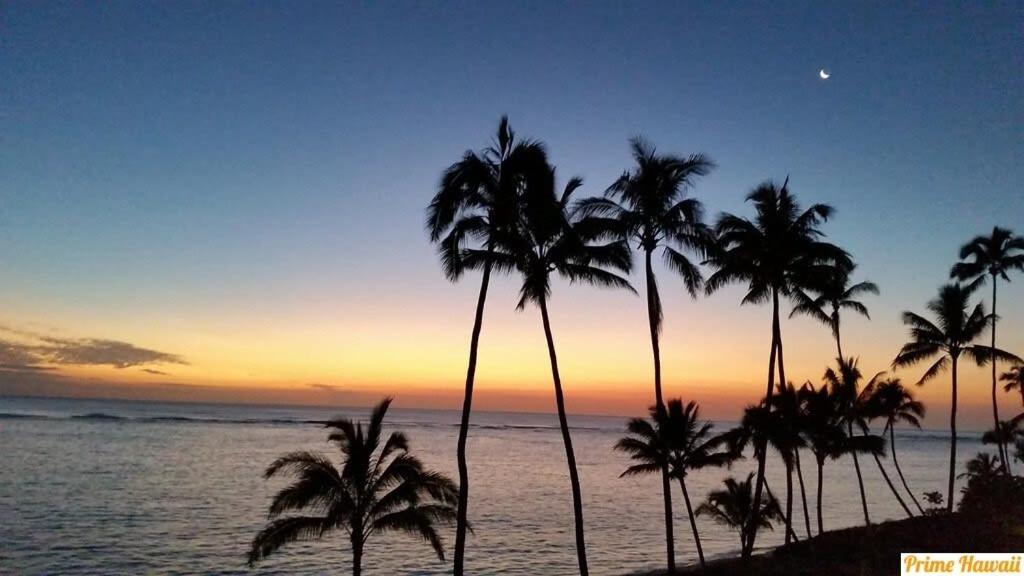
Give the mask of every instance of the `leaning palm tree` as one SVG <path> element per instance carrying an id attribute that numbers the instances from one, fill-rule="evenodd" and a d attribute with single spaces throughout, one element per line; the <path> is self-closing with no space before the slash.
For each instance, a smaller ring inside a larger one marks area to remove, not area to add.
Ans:
<path id="1" fill-rule="evenodd" d="M 886 417 L 888 411 L 876 393 L 878 387 L 884 382 L 885 372 L 879 372 L 867 382 L 865 386 L 861 388 L 854 402 L 854 409 L 855 421 L 863 436 L 870 436 L 870 425 L 874 420 Z M 872 454 L 880 473 L 896 499 L 906 513 L 908 517 L 913 517 L 913 513 L 893 483 L 880 457 L 885 455 L 883 450 Z M 885 429 L 878 437 L 884 446 Z"/>
<path id="2" fill-rule="evenodd" d="M 630 141 L 636 167 L 622 175 L 606 190 L 604 197 L 584 199 L 576 205 L 581 215 L 597 220 L 616 230 L 644 254 L 647 309 L 654 368 L 655 406 L 663 406 L 659 337 L 663 318 L 662 306 L 652 261 L 654 253 L 661 247 L 665 263 L 681 276 L 688 291 L 694 298 L 703 284 L 700 269 L 683 253 L 687 251 L 705 258 L 712 235 L 702 221 L 703 210 L 699 199 L 684 197 L 695 179 L 710 172 L 714 164 L 701 153 L 685 157 L 657 154 L 655 148 L 639 137 Z M 671 487 L 667 468 L 662 474 L 668 573 L 675 573 L 672 519 Z"/>
<path id="3" fill-rule="evenodd" d="M 1020 360 L 1011 354 L 973 342 L 985 332 L 989 318 L 982 303 L 978 303 L 968 314 L 969 303 L 974 287 L 952 284 L 941 287 L 938 296 L 926 305 L 937 319 L 935 323 L 917 314 L 910 312 L 903 312 L 903 322 L 910 327 L 911 340 L 904 345 L 893 362 L 893 367 L 908 367 L 936 357 L 940 357 L 925 372 L 916 384 L 923 385 L 948 368 L 951 372 L 950 449 L 950 458 L 947 495 L 947 511 L 952 513 L 954 502 L 954 488 L 956 476 L 956 447 L 957 443 L 956 426 L 958 383 L 958 363 L 962 354 L 981 365 L 988 361 L 991 355 L 1005 359 Z"/>
<path id="4" fill-rule="evenodd" d="M 831 330 L 837 346 L 838 358 L 844 358 L 842 349 L 840 328 L 842 311 L 848 309 L 870 319 L 868 309 L 856 297 L 865 294 L 879 294 L 879 289 L 874 283 L 867 281 L 850 284 L 850 277 L 854 267 L 849 268 L 837 267 L 832 270 L 827 279 L 812 296 L 801 290 L 796 293 L 796 304 L 789 316 L 806 315 L 828 326 Z"/>
<path id="5" fill-rule="evenodd" d="M 718 449 L 722 442 L 722 437 L 711 437 L 712 423 L 700 421 L 699 407 L 693 401 L 683 405 L 681 399 L 670 399 L 666 405 L 657 405 L 650 408 L 651 419 L 635 418 L 629 421 L 627 428 L 629 435 L 619 440 L 615 448 L 628 454 L 635 463 L 627 468 L 621 476 L 655 473 L 668 470 L 670 476 L 678 480 L 687 510 L 695 544 L 702 569 L 706 566 L 705 559 L 686 483 L 686 476 L 691 471 L 714 466 L 722 466 L 730 463 L 733 456 L 731 452 Z"/>
<path id="6" fill-rule="evenodd" d="M 1024 237 L 1015 236 L 1012 231 L 995 226 L 989 236 L 978 236 L 960 248 L 960 261 L 952 267 L 950 277 L 962 281 L 971 281 L 980 286 L 990 275 L 992 283 L 991 348 L 996 350 L 997 298 L 997 282 L 1001 278 L 1009 283 L 1008 271 L 1024 271 Z M 994 427 L 998 429 L 1000 419 L 998 410 L 997 391 L 997 358 L 992 360 L 991 373 L 991 398 Z M 998 455 L 1003 466 L 1008 467 L 1007 447 L 1000 441 L 998 447 Z"/>
<path id="7" fill-rule="evenodd" d="M 889 378 L 876 383 L 872 397 L 872 402 L 877 406 L 880 417 L 885 418 L 885 425 L 883 429 L 883 436 L 888 433 L 890 441 L 890 451 L 894 465 L 904 488 L 921 514 L 925 515 L 925 511 L 917 500 L 907 482 L 897 459 L 896 444 L 895 436 L 896 432 L 895 425 L 901 422 L 916 428 L 921 429 L 921 420 L 925 414 L 925 408 L 922 402 L 915 399 L 911 391 L 903 386 L 899 378 Z"/>
<path id="8" fill-rule="evenodd" d="M 777 501 L 769 495 L 761 504 L 755 506 L 754 472 L 750 472 L 745 480 L 738 481 L 730 477 L 724 481 L 725 488 L 710 492 L 705 502 L 698 507 L 696 514 L 709 516 L 716 522 L 739 532 L 742 549 L 753 548 L 753 543 L 748 539 L 761 529 L 773 529 L 772 523 L 783 519 Z"/>
<path id="9" fill-rule="evenodd" d="M 338 468 L 325 456 L 309 452 L 293 452 L 275 460 L 266 470 L 265 478 L 287 473 L 297 479 L 277 493 L 269 508 L 270 521 L 253 540 L 248 557 L 250 567 L 290 542 L 320 539 L 332 532 L 342 530 L 348 535 L 352 552 L 352 574 L 360 576 L 364 546 L 371 536 L 388 532 L 404 532 L 419 537 L 431 545 L 440 560 L 444 559 L 443 543 L 436 530 L 437 524 L 448 524 L 454 520 L 457 489 L 453 481 L 438 473 L 425 469 L 422 463 L 409 453 L 407 436 L 396 431 L 383 439 L 383 421 L 391 401 L 389 397 L 374 408 L 367 427 L 347 419 L 332 420 L 326 424 L 332 431 L 328 437 L 341 451 L 341 464 Z M 284 515 L 305 510 L 303 515 Z"/>
<path id="10" fill-rule="evenodd" d="M 1019 364 L 1012 367 L 1000 376 L 1000 381 L 1004 382 L 1004 391 L 1009 392 L 1015 389 L 1019 391 L 1021 396 L 1022 406 L 1024 406 L 1024 364 Z"/>
<path id="11" fill-rule="evenodd" d="M 540 310 L 551 367 L 557 411 L 568 463 L 574 510 L 576 545 L 580 575 L 587 576 L 588 570 L 585 543 L 581 490 L 566 412 L 554 340 L 548 310 L 552 276 L 556 274 L 570 281 L 635 291 L 626 279 L 611 270 L 628 274 L 631 267 L 629 248 L 624 240 L 617 239 L 602 243 L 612 232 L 592 223 L 585 225 L 568 213 L 572 194 L 583 184 L 579 178 L 570 179 L 561 194 L 556 193 L 554 168 L 550 168 L 527 184 L 521 213 L 516 227 L 503 237 L 502 244 L 511 256 L 510 263 L 523 277 L 517 309 L 523 310 L 529 302 L 535 304 Z"/>
<path id="12" fill-rule="evenodd" d="M 461 160 L 451 165 L 443 174 L 438 189 L 427 210 L 427 227 L 432 241 L 437 243 L 445 275 L 453 282 L 459 280 L 467 270 L 482 269 L 482 274 L 470 342 L 469 357 L 457 448 L 457 461 L 459 476 L 459 495 L 453 566 L 454 576 L 462 576 L 464 569 L 464 553 L 467 533 L 469 485 L 466 449 L 480 336 L 491 273 L 497 259 L 503 256 L 496 240 L 505 228 L 513 224 L 522 190 L 532 172 L 547 168 L 546 153 L 541 143 L 530 141 L 517 141 L 506 116 L 501 118 L 494 145 L 480 152 L 467 151 Z"/>
<path id="13" fill-rule="evenodd" d="M 779 382 L 786 382 L 779 311 L 781 298 L 793 298 L 798 290 L 814 290 L 835 266 L 848 268 L 853 265 L 846 252 L 834 245 L 823 241 L 820 227 L 833 213 L 832 207 L 817 203 L 803 211 L 788 190 L 788 180 L 780 187 L 770 182 L 761 185 L 748 195 L 747 200 L 754 203 L 756 214 L 753 220 L 727 214 L 720 216 L 715 228 L 719 241 L 707 261 L 715 270 L 705 283 L 706 291 L 711 293 L 731 283 L 742 282 L 749 288 L 741 303 L 762 303 L 770 301 L 773 307 L 771 344 L 767 385 L 764 399 L 765 407 L 771 407 L 775 378 L 776 354 L 778 359 Z M 755 451 L 759 455 L 755 493 L 755 509 L 759 506 L 763 487 L 766 451 L 763 444 Z M 749 557 L 757 535 L 752 531 L 745 540 L 747 547 L 742 556 Z"/>

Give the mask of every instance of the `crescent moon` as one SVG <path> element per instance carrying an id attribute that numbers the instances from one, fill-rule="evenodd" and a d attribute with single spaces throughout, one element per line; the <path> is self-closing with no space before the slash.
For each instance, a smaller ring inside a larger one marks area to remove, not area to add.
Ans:
<path id="1" fill-rule="evenodd" d="M 831 74 L 830 74 L 824 69 L 820 69 L 819 74 L 820 78 L 824 80 L 829 78 Z"/>

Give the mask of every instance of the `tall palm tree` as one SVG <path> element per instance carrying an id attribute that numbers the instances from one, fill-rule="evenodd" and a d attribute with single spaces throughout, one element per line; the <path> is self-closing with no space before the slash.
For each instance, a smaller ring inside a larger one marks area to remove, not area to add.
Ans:
<path id="1" fill-rule="evenodd" d="M 582 216 L 604 220 L 609 227 L 617 230 L 644 255 L 647 310 L 653 358 L 655 399 L 656 406 L 663 406 L 661 363 L 659 340 L 663 317 L 662 306 L 652 262 L 654 253 L 661 248 L 665 263 L 681 276 L 690 294 L 695 297 L 703 282 L 700 269 L 683 253 L 687 251 L 705 258 L 712 235 L 702 221 L 703 210 L 699 199 L 684 197 L 696 178 L 708 174 L 714 164 L 702 154 L 681 157 L 657 154 L 655 148 L 640 138 L 634 138 L 630 143 L 636 167 L 622 175 L 607 189 L 603 198 L 590 198 L 580 201 L 577 208 Z M 667 469 L 662 471 L 662 477 L 668 572 L 675 573 L 672 519 L 671 488 Z"/>
<path id="2" fill-rule="evenodd" d="M 250 567 L 290 542 L 320 539 L 333 531 L 344 530 L 348 535 L 352 552 L 352 574 L 360 576 L 364 546 L 371 536 L 388 532 L 402 532 L 417 536 L 431 545 L 440 560 L 444 559 L 443 543 L 436 530 L 437 525 L 454 521 L 457 489 L 453 481 L 442 475 L 424 468 L 423 464 L 409 453 L 408 439 L 402 432 L 394 432 L 383 439 L 383 419 L 392 400 L 388 397 L 374 408 L 367 427 L 347 419 L 332 420 L 326 424 L 332 431 L 328 437 L 340 450 L 342 464 L 338 468 L 325 456 L 309 452 L 292 452 L 276 460 L 265 470 L 266 479 L 283 473 L 297 478 L 294 482 L 277 493 L 269 508 L 269 522 L 253 540 L 248 557 Z M 284 513 L 306 511 L 305 515 L 284 515 Z"/>
<path id="3" fill-rule="evenodd" d="M 982 365 L 993 355 L 1005 359 L 1018 359 L 1011 354 L 973 342 L 985 332 L 989 319 L 983 304 L 979 303 L 968 313 L 969 301 L 975 287 L 956 284 L 941 286 L 938 296 L 926 305 L 937 319 L 935 323 L 917 314 L 908 311 L 903 313 L 903 322 L 910 327 L 911 340 L 904 345 L 893 362 L 893 367 L 908 367 L 936 357 L 940 357 L 925 372 L 916 385 L 923 385 L 948 368 L 951 372 L 950 449 L 950 458 L 947 497 L 947 512 L 953 512 L 954 489 L 956 474 L 956 448 L 957 442 L 956 425 L 958 383 L 958 363 L 962 354 Z"/>
<path id="4" fill-rule="evenodd" d="M 918 501 L 909 486 L 902 471 L 897 458 L 895 434 L 895 424 L 901 422 L 920 429 L 921 421 L 925 414 L 925 408 L 922 402 L 915 399 L 911 391 L 903 386 L 899 378 L 888 378 L 877 383 L 871 401 L 877 406 L 879 415 L 885 419 L 885 426 L 883 430 L 883 436 L 888 433 L 890 441 L 890 451 L 894 465 L 904 488 L 914 503 L 922 516 L 926 513 Z"/>
<path id="5" fill-rule="evenodd" d="M 695 513 L 699 516 L 707 515 L 718 523 L 739 531 L 742 549 L 753 548 L 753 543 L 748 539 L 760 529 L 772 529 L 772 522 L 782 520 L 782 514 L 776 500 L 769 495 L 763 502 L 755 506 L 754 472 L 750 472 L 745 479 L 739 481 L 730 477 L 724 481 L 725 488 L 710 492 L 705 502 L 700 505 Z"/>
<path id="6" fill-rule="evenodd" d="M 555 169 L 549 168 L 544 174 L 528 184 L 518 224 L 501 242 L 511 256 L 509 262 L 522 276 L 518 309 L 523 310 L 528 303 L 534 303 L 540 310 L 550 360 L 557 411 L 568 463 L 573 500 L 577 557 L 581 576 L 588 574 L 580 483 L 565 408 L 564 398 L 547 304 L 551 291 L 552 274 L 556 274 L 570 281 L 635 291 L 626 279 L 614 272 L 628 273 L 631 267 L 629 248 L 624 240 L 618 239 L 599 244 L 614 232 L 592 223 L 586 224 L 569 213 L 571 195 L 583 184 L 579 178 L 570 179 L 560 195 L 555 191 Z"/>
<path id="7" fill-rule="evenodd" d="M 850 279 L 854 266 L 849 268 L 837 267 L 832 270 L 827 279 L 812 296 L 801 290 L 797 291 L 795 296 L 796 304 L 789 316 L 806 315 L 828 326 L 831 330 L 837 346 L 838 358 L 844 358 L 841 342 L 840 326 L 841 322 L 841 311 L 846 310 L 855 312 L 870 319 L 868 309 L 856 298 L 864 294 L 880 294 L 876 284 L 865 280 L 852 285 Z"/>
<path id="8" fill-rule="evenodd" d="M 950 277 L 962 281 L 972 281 L 980 286 L 989 275 L 992 283 L 991 348 L 996 350 L 997 298 L 997 282 L 1001 278 L 1009 283 L 1008 271 L 1024 271 L 1024 238 L 1015 236 L 1011 230 L 998 227 L 994 227 L 990 236 L 978 236 L 960 248 L 960 261 L 952 267 Z M 997 358 L 992 360 L 991 373 L 991 395 L 994 427 L 998 429 L 1000 419 L 998 410 L 997 391 Z M 998 455 L 1003 466 L 1008 467 L 1007 447 L 1000 441 L 998 447 Z"/>
<path id="9" fill-rule="evenodd" d="M 621 476 L 655 473 L 668 470 L 671 477 L 678 480 L 687 510 L 695 544 L 702 569 L 706 567 L 705 560 L 693 509 L 686 485 L 686 476 L 691 471 L 713 466 L 723 466 L 732 461 L 732 454 L 728 451 L 718 449 L 722 442 L 722 437 L 711 437 L 712 423 L 700 421 L 699 406 L 691 401 L 684 406 L 681 399 L 670 399 L 666 405 L 655 405 L 650 408 L 651 419 L 635 418 L 630 420 L 627 426 L 628 435 L 617 442 L 616 449 L 628 454 L 635 463 L 627 468 Z"/>
<path id="10" fill-rule="evenodd" d="M 446 278 L 455 282 L 468 270 L 483 269 L 471 336 L 469 357 L 457 448 L 457 458 L 459 477 L 459 494 L 453 567 L 454 576 L 462 576 L 464 569 L 464 553 L 467 533 L 469 487 L 466 447 L 471 412 L 479 343 L 487 294 L 496 253 L 501 249 L 496 240 L 505 228 L 513 224 L 522 189 L 532 172 L 547 168 L 546 153 L 541 143 L 530 141 L 517 141 L 506 116 L 501 118 L 494 145 L 479 152 L 467 151 L 461 160 L 451 165 L 443 174 L 438 189 L 427 210 L 427 228 L 432 242 L 436 242 Z"/>
<path id="11" fill-rule="evenodd" d="M 1009 369 L 1000 376 L 1000 381 L 1005 382 L 1004 391 L 1009 392 L 1016 389 L 1020 392 L 1022 404 L 1024 407 L 1024 364 L 1018 364 Z"/>
<path id="12" fill-rule="evenodd" d="M 746 199 L 754 204 L 756 214 L 753 220 L 729 214 L 721 215 L 715 227 L 718 242 L 707 262 L 715 269 L 704 285 L 708 294 L 734 282 L 745 282 L 749 288 L 741 303 L 772 303 L 772 337 L 767 384 L 764 399 L 765 406 L 770 409 L 775 380 L 776 354 L 778 358 L 779 382 L 786 382 L 779 311 L 780 299 L 793 297 L 797 290 L 811 290 L 820 286 L 821 279 L 837 266 L 848 268 L 853 265 L 845 251 L 823 240 L 820 227 L 833 213 L 832 207 L 817 203 L 803 211 L 789 191 L 788 180 L 780 187 L 770 182 L 759 185 Z M 759 451 L 757 477 L 753 508 L 759 507 L 763 486 L 766 451 L 762 442 Z M 749 558 L 757 535 L 752 531 L 746 539 L 747 548 L 742 555 Z"/>

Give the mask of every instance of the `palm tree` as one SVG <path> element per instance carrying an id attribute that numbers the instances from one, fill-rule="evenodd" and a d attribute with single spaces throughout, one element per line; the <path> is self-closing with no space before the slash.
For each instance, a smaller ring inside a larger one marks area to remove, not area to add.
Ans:
<path id="1" fill-rule="evenodd" d="M 1020 392 L 1022 404 L 1024 407 L 1024 364 L 1019 364 L 1012 367 L 1000 376 L 1000 381 L 1005 382 L 1004 391 L 1009 392 L 1016 389 Z"/>
<path id="2" fill-rule="evenodd" d="M 992 354 L 1005 359 L 1017 359 L 1013 355 L 996 349 L 973 343 L 985 330 L 989 319 L 982 303 L 977 304 L 968 314 L 969 300 L 975 287 L 952 284 L 941 287 L 937 297 L 928 303 L 927 308 L 938 318 L 936 323 L 912 312 L 903 312 L 903 322 L 910 327 L 911 342 L 905 343 L 893 362 L 893 367 L 907 367 L 940 356 L 924 373 L 916 385 L 923 385 L 947 368 L 951 368 L 950 459 L 947 495 L 947 511 L 952 513 L 956 472 L 956 430 L 958 361 L 963 354 L 982 366 Z"/>
<path id="3" fill-rule="evenodd" d="M 392 399 L 387 398 L 374 408 L 367 427 L 347 419 L 332 420 L 325 425 L 332 430 L 328 437 L 341 451 L 341 466 L 337 467 L 325 456 L 309 452 L 293 452 L 275 460 L 266 470 L 265 478 L 284 473 L 296 477 L 294 482 L 277 493 L 269 508 L 269 522 L 253 540 L 248 557 L 250 567 L 288 543 L 319 539 L 336 530 L 343 530 L 348 534 L 352 551 L 352 574 L 360 576 L 364 545 L 372 535 L 388 532 L 403 532 L 417 536 L 431 545 L 440 560 L 444 559 L 443 543 L 436 530 L 436 524 L 452 523 L 456 514 L 457 488 L 451 480 L 441 474 L 425 469 L 422 463 L 409 453 L 408 438 L 402 432 L 392 432 L 382 444 L 383 420 Z M 295 511 L 309 511 L 304 515 L 283 515 Z"/>
<path id="4" fill-rule="evenodd" d="M 866 425 L 863 412 L 864 406 L 864 397 L 859 389 L 862 374 L 857 365 L 857 358 L 837 358 L 837 371 L 830 367 L 826 369 L 823 378 L 824 383 L 829 387 L 833 396 L 839 403 L 840 419 L 846 428 L 847 436 L 851 439 L 855 437 L 853 429 L 855 424 L 862 425 L 866 430 Z M 856 451 L 851 451 L 852 456 L 858 481 L 858 486 L 862 504 L 862 508 L 866 525 L 871 525 L 861 470 L 859 464 L 859 460 Z M 874 377 L 871 382 L 879 378 L 880 374 Z"/>
<path id="5" fill-rule="evenodd" d="M 881 403 L 881 399 L 876 396 L 877 387 L 884 381 L 885 372 L 880 372 L 873 376 L 859 392 L 854 402 L 854 411 L 855 421 L 863 436 L 870 436 L 870 423 L 875 420 L 886 416 L 887 410 Z M 884 449 L 876 453 L 871 453 L 883 478 L 898 502 L 904 510 L 908 517 L 914 517 L 912 512 L 893 483 L 881 460 L 881 456 L 884 456 Z M 884 448 L 884 429 L 883 434 L 878 436 Z"/>
<path id="6" fill-rule="evenodd" d="M 960 261 L 952 267 L 950 277 L 960 281 L 972 281 L 978 285 L 983 284 L 987 276 L 992 276 L 991 349 L 996 350 L 997 296 L 997 285 L 999 277 L 1009 282 L 1008 271 L 1024 271 L 1024 238 L 1015 236 L 1012 231 L 998 227 L 994 227 L 990 236 L 978 236 L 960 248 Z M 997 392 L 997 358 L 992 360 L 991 373 L 991 395 L 994 427 L 998 428 L 1000 420 L 998 409 Z M 1003 466 L 1008 467 L 1008 456 L 1006 446 L 1000 442 L 998 446 L 998 455 Z"/>
<path id="7" fill-rule="evenodd" d="M 982 436 L 982 443 L 987 444 L 995 444 L 998 446 L 1010 446 L 1021 433 L 1020 425 L 1024 418 L 1024 414 L 1022 414 L 1008 421 L 1000 421 L 999 427 L 986 431 Z M 1009 459 L 1002 468 L 1008 474 L 1012 474 Z"/>
<path id="8" fill-rule="evenodd" d="M 789 317 L 806 314 L 831 328 L 837 346 L 838 358 L 844 358 L 841 344 L 840 325 L 842 310 L 850 310 L 870 319 L 868 309 L 856 298 L 863 294 L 879 294 L 879 289 L 873 282 L 864 281 L 850 285 L 850 277 L 854 267 L 847 269 L 836 267 L 829 276 L 827 281 L 819 288 L 814 297 L 801 290 L 796 293 L 796 303 Z"/>
<path id="9" fill-rule="evenodd" d="M 754 544 L 748 539 L 760 529 L 772 529 L 772 522 L 782 520 L 782 515 L 776 500 L 769 495 L 759 506 L 755 507 L 755 489 L 753 485 L 754 473 L 750 472 L 744 480 L 739 481 L 730 477 L 724 481 L 725 488 L 710 492 L 705 502 L 700 505 L 695 513 L 699 516 L 708 515 L 716 522 L 739 532 L 742 550 L 752 548 Z"/>
<path id="10" fill-rule="evenodd" d="M 745 410 L 739 426 L 725 435 L 735 456 L 739 456 L 752 440 L 756 450 L 762 445 L 760 439 L 764 438 L 764 445 L 773 447 L 781 458 L 786 468 L 785 543 L 789 544 L 794 534 L 792 527 L 793 471 L 798 450 L 806 444 L 800 433 L 801 417 L 798 394 L 791 384 L 784 386 L 779 384 L 774 403 L 770 410 L 763 403 L 756 406 L 748 406 Z"/>
<path id="11" fill-rule="evenodd" d="M 874 436 L 849 436 L 844 417 L 844 400 L 836 390 L 824 385 L 816 389 L 809 383 L 799 390 L 804 407 L 804 419 L 803 432 L 809 448 L 815 457 L 817 465 L 817 514 L 818 534 L 823 533 L 823 471 L 826 460 L 835 460 L 848 453 L 878 453 L 884 448 L 880 437 Z"/>
<path id="12" fill-rule="evenodd" d="M 798 290 L 811 290 L 820 286 L 820 280 L 836 267 L 852 267 L 849 255 L 834 245 L 823 241 L 820 227 L 833 213 L 831 206 L 815 204 L 803 211 L 788 190 L 788 180 L 781 187 L 769 182 L 761 185 L 748 195 L 747 200 L 755 205 L 756 217 L 752 220 L 724 213 L 716 223 L 717 245 L 707 261 L 715 270 L 705 283 L 708 294 L 734 282 L 745 282 L 749 288 L 741 303 L 772 302 L 772 340 L 764 405 L 770 409 L 775 380 L 775 361 L 778 354 L 779 382 L 786 382 L 779 312 L 780 298 L 793 297 Z M 763 484 L 766 452 L 763 443 L 756 452 L 759 456 L 754 502 L 755 510 L 760 504 Z M 756 536 L 753 530 L 745 540 L 748 548 L 742 552 L 744 557 L 750 556 Z"/>
<path id="13" fill-rule="evenodd" d="M 877 382 L 871 401 L 877 406 L 879 415 L 886 421 L 883 431 L 883 436 L 888 433 L 890 441 L 890 450 L 893 462 L 904 488 L 921 514 L 926 513 L 915 497 L 906 480 L 899 464 L 897 457 L 895 435 L 895 423 L 901 422 L 920 429 L 921 421 L 925 414 L 925 408 L 923 404 L 915 399 L 911 391 L 903 386 L 899 378 L 890 378 Z"/>
<path id="14" fill-rule="evenodd" d="M 809 512 L 807 501 L 804 479 L 802 472 L 800 453 L 800 447 L 806 447 L 806 443 L 803 439 L 803 433 L 805 410 L 804 402 L 800 391 L 789 381 L 785 387 L 779 386 L 775 404 L 781 406 L 787 420 L 791 422 L 801 440 L 801 444 L 793 452 L 795 467 L 799 484 L 806 532 L 808 539 L 812 536 Z"/>
<path id="15" fill-rule="evenodd" d="M 502 230 L 513 223 L 522 189 L 530 173 L 546 167 L 546 152 L 540 143 L 529 141 L 517 141 L 506 117 L 502 117 L 494 145 L 478 153 L 470 151 L 446 170 L 427 211 L 427 227 L 432 242 L 437 243 L 445 275 L 453 282 L 459 280 L 467 270 L 483 269 L 471 336 L 469 357 L 457 448 L 459 480 L 459 494 L 453 567 L 455 576 L 462 576 L 464 569 L 464 554 L 467 532 L 469 487 L 466 448 L 472 403 L 479 342 L 485 305 L 495 254 L 500 248 L 496 241 Z"/>
<path id="16" fill-rule="evenodd" d="M 624 173 L 607 189 L 603 198 L 590 198 L 580 201 L 577 206 L 581 215 L 604 221 L 607 226 L 618 231 L 644 254 L 647 309 L 654 367 L 655 406 L 663 406 L 659 337 L 663 318 L 662 306 L 652 262 L 654 253 L 661 247 L 665 263 L 681 276 L 690 294 L 695 297 L 703 279 L 699 269 L 681 250 L 692 252 L 704 259 L 712 236 L 702 221 L 703 209 L 698 199 L 684 197 L 686 190 L 693 185 L 693 180 L 710 172 L 714 164 L 702 154 L 683 157 L 656 154 L 655 148 L 638 137 L 630 142 L 636 166 L 631 172 Z M 671 493 L 667 468 L 662 474 L 668 573 L 675 573 Z"/>
<path id="17" fill-rule="evenodd" d="M 670 399 L 666 405 L 655 405 L 650 408 L 651 419 L 635 418 L 630 420 L 627 426 L 628 435 L 617 442 L 616 449 L 626 453 L 637 463 L 630 466 L 622 473 L 622 477 L 668 470 L 670 476 L 678 480 L 686 506 L 695 544 L 702 569 L 707 567 L 686 482 L 688 472 L 708 467 L 725 465 L 732 461 L 732 453 L 717 449 L 722 443 L 722 437 L 711 437 L 712 423 L 700 421 L 699 406 L 691 401 L 684 406 L 681 399 Z"/>
<path id="18" fill-rule="evenodd" d="M 555 170 L 550 168 L 528 185 L 518 224 L 502 241 L 511 256 L 509 262 L 522 276 L 518 309 L 523 310 L 528 303 L 535 303 L 540 310 L 551 366 L 557 411 L 568 463 L 573 500 L 577 557 L 581 576 L 588 575 L 580 485 L 565 408 L 564 399 L 547 304 L 550 295 L 552 274 L 557 274 L 573 283 L 580 282 L 606 287 L 626 289 L 635 292 L 626 279 L 611 270 L 628 273 L 631 267 L 628 245 L 621 238 L 601 244 L 595 243 L 611 234 L 610 230 L 571 217 L 567 210 L 572 194 L 583 183 L 579 178 L 570 179 L 560 196 L 555 191 Z"/>

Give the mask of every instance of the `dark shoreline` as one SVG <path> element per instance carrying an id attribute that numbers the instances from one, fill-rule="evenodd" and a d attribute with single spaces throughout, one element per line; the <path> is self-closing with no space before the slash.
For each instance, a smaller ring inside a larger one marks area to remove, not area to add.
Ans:
<path id="1" fill-rule="evenodd" d="M 822 535 L 768 551 L 751 558 L 747 566 L 737 557 L 710 560 L 705 574 L 709 576 L 728 576 L 738 574 L 768 576 L 819 576 L 884 576 L 900 574 L 900 552 L 1024 552 L 1024 518 L 993 518 L 956 513 L 948 515 L 923 516 L 826 532 Z M 699 565 L 692 564 L 678 568 L 678 575 L 702 575 Z M 633 573 L 633 576 L 660 576 L 666 574 L 665 570 Z"/>

